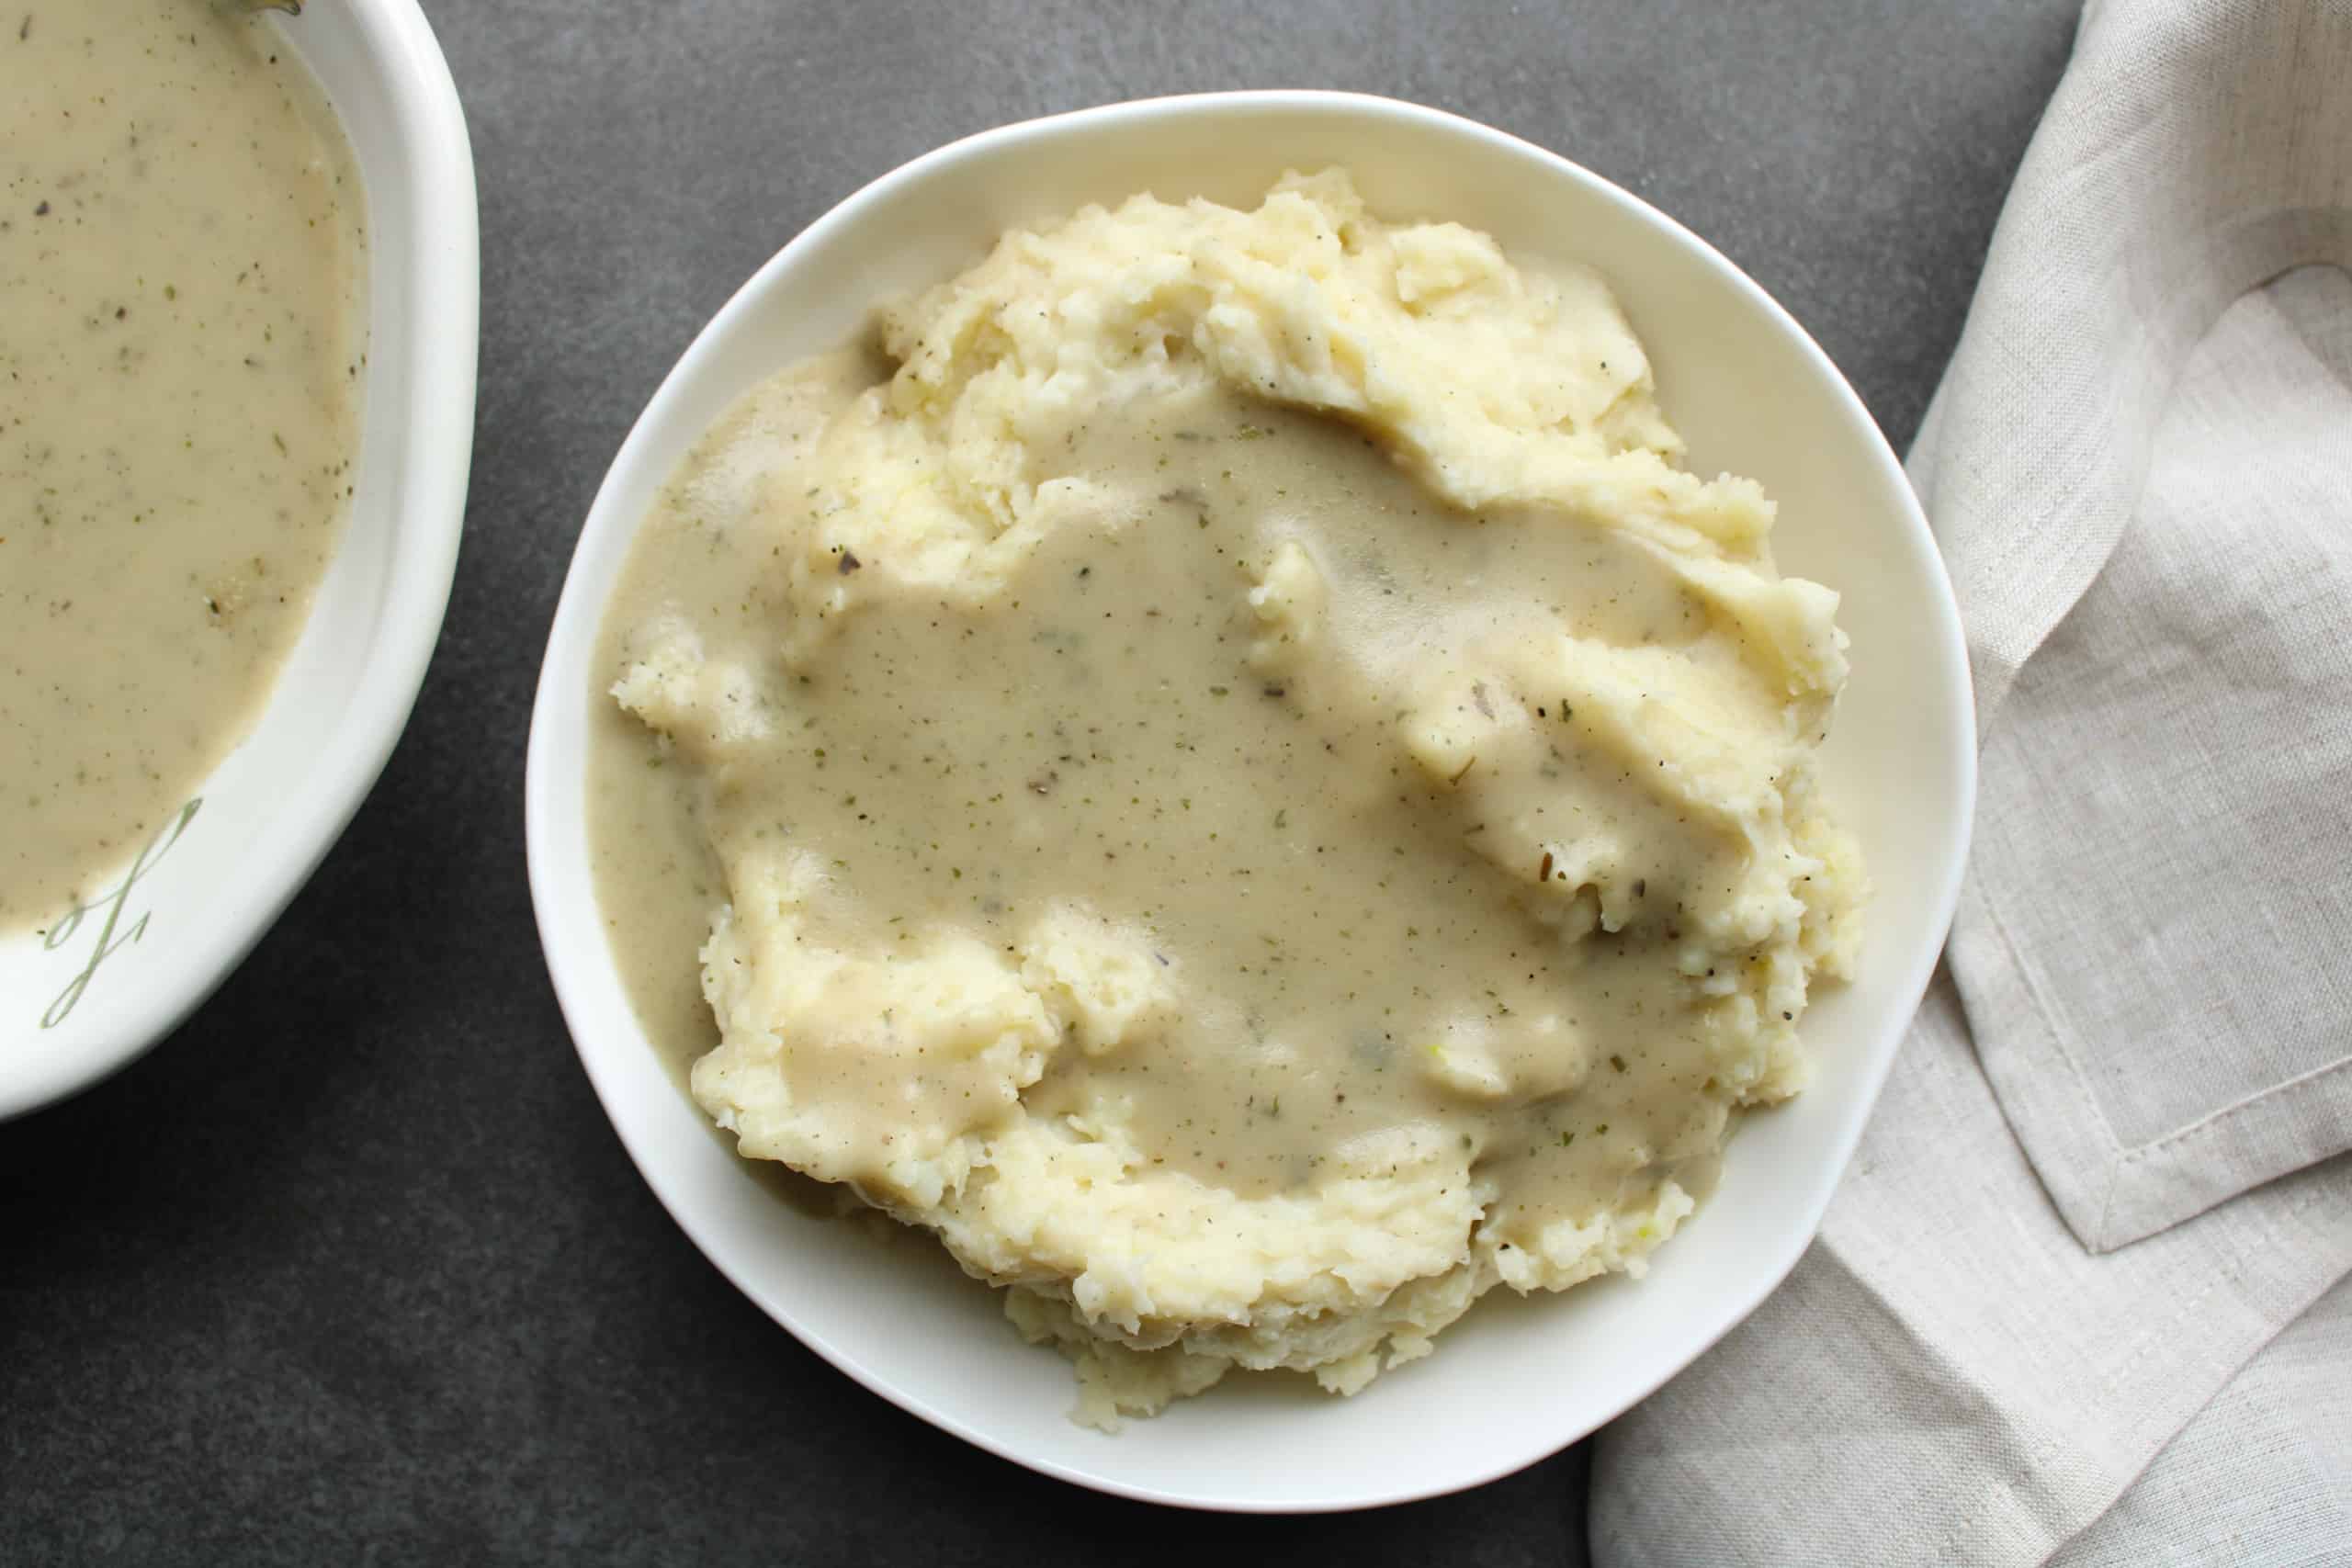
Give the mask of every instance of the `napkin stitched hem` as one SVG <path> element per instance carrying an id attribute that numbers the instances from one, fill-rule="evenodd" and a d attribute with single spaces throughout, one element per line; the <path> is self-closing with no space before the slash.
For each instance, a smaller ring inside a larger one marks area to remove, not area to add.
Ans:
<path id="1" fill-rule="evenodd" d="M 2082 1179 L 2069 1162 L 2034 1160 L 2036 1174 L 2078 1238 L 2093 1252 L 2107 1253 L 2191 1217 L 2260 1184 L 2346 1151 L 2349 1131 L 2339 1109 L 2352 1090 L 2352 1053 L 2220 1107 L 2154 1139 L 2129 1146 L 2117 1135 L 2082 1066 L 2079 1045 L 2043 994 L 1995 903 L 1972 878 L 1961 896 L 1982 911 L 2002 951 L 1953 970 L 1970 1011 L 2037 1025 L 2047 1050 L 2012 1037 L 1996 1047 L 1980 1039 L 1978 1054 L 2013 1129 L 2030 1156 L 2041 1123 L 2071 1135 L 2094 1126 L 2103 1140 L 2102 1180 Z M 2259 1137 L 2240 1136 L 2241 1123 L 2258 1113 L 2267 1117 Z M 2063 1064 L 2064 1075 L 2038 1070 L 2046 1056 Z M 2232 1157 L 2216 1159 L 2211 1148 L 2229 1145 Z M 2264 1175 L 2249 1181 L 2249 1163 Z"/>

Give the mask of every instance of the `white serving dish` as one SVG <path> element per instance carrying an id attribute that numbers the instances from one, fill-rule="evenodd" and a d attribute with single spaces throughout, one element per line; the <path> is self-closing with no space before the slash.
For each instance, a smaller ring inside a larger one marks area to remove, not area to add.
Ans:
<path id="1" fill-rule="evenodd" d="M 880 1395 L 986 1449 L 1066 1480 L 1138 1498 L 1238 1511 L 1319 1510 L 1387 1504 L 1462 1488 L 1516 1470 L 1586 1435 L 1671 1377 L 1758 1305 L 1809 1244 L 1932 970 L 1959 888 L 1973 791 L 1973 718 L 1960 627 L 1938 553 L 1896 460 L 1854 393 L 1818 348 L 1751 280 L 1673 221 L 1587 171 L 1502 133 L 1425 108 L 1353 96 L 1283 91 L 1125 104 L 998 130 L 932 152 L 856 193 L 805 231 L 760 271 L 695 339 L 623 445 L 587 519 L 554 626 L 535 709 L 526 795 L 534 900 L 550 970 L 582 1059 L 628 1150 L 671 1213 L 729 1280 L 811 1348 Z M 1639 1282 L 1615 1279 L 1528 1302 L 1499 1290 L 1419 1361 L 1341 1402 L 1299 1378 L 1240 1378 L 1110 1438 L 1071 1424 L 1072 1373 L 1058 1355 L 1022 1344 L 989 1292 L 919 1238 L 891 1247 L 783 1203 L 714 1134 L 645 1042 L 605 946 L 588 862 L 582 783 L 594 635 L 611 586 L 650 498 L 686 447 L 741 391 L 791 360 L 846 339 L 877 299 L 937 280 L 974 259 L 1000 230 L 1140 191 L 1249 202 L 1286 167 L 1345 164 L 1383 215 L 1449 217 L 1494 232 L 1513 251 L 1580 259 L 1606 273 L 1653 356 L 1666 409 L 1691 443 L 1691 467 L 1756 475 L 1781 502 L 1780 560 L 1843 591 L 1854 669 L 1828 759 L 1834 793 L 1866 849 L 1877 892 L 1859 981 L 1822 998 L 1804 1026 L 1822 1069 L 1812 1089 L 1785 1108 L 1750 1118 L 1727 1152 L 1720 1190 Z"/>
<path id="2" fill-rule="evenodd" d="M 254 728 L 195 792 L 198 808 L 109 884 L 114 895 L 44 932 L 0 936 L 0 1120 L 79 1089 L 129 1063 L 176 1026 L 239 964 L 323 858 L 378 777 L 407 720 L 441 626 L 457 557 L 469 462 L 478 331 L 479 254 L 475 184 L 467 132 L 451 76 L 416 0 L 338 0 L 311 6 L 299 20 L 267 19 L 322 84 L 354 150 L 366 191 L 370 249 L 363 430 L 350 517 L 303 632 Z"/>

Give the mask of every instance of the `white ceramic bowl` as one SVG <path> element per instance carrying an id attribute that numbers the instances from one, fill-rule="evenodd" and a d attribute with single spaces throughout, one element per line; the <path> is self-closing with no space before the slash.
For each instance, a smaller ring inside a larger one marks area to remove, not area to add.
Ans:
<path id="1" fill-rule="evenodd" d="M 887 1399 L 1031 1468 L 1128 1496 L 1236 1510 L 1318 1510 L 1390 1503 L 1461 1488 L 1521 1468 L 1589 1432 L 1659 1385 L 1755 1308 L 1811 1239 L 1931 971 L 1954 905 L 1973 793 L 1971 703 L 1957 616 L 1937 552 L 1895 459 L 1848 384 L 1801 329 L 1747 277 L 1673 221 L 1586 171 L 1495 130 L 1424 108 L 1340 94 L 1255 92 L 1121 105 L 994 130 L 926 155 L 845 200 L 782 251 L 709 323 L 668 378 L 621 449 L 587 520 L 555 623 L 536 705 L 526 797 L 533 894 L 550 970 L 582 1058 L 628 1149 L 668 1210 L 724 1273 L 806 1344 Z M 1692 468 L 1757 475 L 1781 503 L 1777 548 L 1785 567 L 1842 589 L 1854 666 L 1828 762 L 1834 790 L 1867 851 L 1877 890 L 1859 981 L 1825 996 L 1805 1019 L 1819 1080 L 1788 1107 L 1750 1118 L 1728 1151 L 1720 1190 L 1638 1281 L 1611 1280 L 1527 1302 L 1498 1291 L 1420 1360 L 1344 1402 L 1316 1393 L 1303 1378 L 1238 1378 L 1110 1438 L 1071 1424 L 1072 1372 L 1058 1355 L 1021 1343 L 997 1299 L 921 1241 L 881 1248 L 854 1228 L 808 1217 L 752 1178 L 662 1069 L 634 1021 L 596 913 L 583 825 L 583 751 L 592 699 L 590 649 L 615 575 L 656 489 L 692 441 L 742 390 L 795 358 L 844 340 L 881 298 L 937 280 L 976 258 L 999 230 L 1139 191 L 1248 202 L 1285 167 L 1347 164 L 1377 211 L 1453 218 L 1496 233 L 1510 250 L 1587 261 L 1605 272 L 1653 355 L 1665 408 L 1690 442 Z"/>
<path id="2" fill-rule="evenodd" d="M 479 276 L 475 183 L 466 129 L 448 69 L 414 0 L 334 0 L 289 22 L 269 19 L 323 85 L 355 152 L 369 205 L 368 352 L 361 445 L 350 518 L 308 622 L 254 730 L 197 790 L 198 809 L 159 838 L 98 905 L 39 934 L 0 937 L 0 1119 L 78 1089 L 131 1061 L 182 1021 L 235 968 L 325 855 L 379 775 L 408 717 L 442 622 L 458 550 L 469 458 L 476 364 Z"/>

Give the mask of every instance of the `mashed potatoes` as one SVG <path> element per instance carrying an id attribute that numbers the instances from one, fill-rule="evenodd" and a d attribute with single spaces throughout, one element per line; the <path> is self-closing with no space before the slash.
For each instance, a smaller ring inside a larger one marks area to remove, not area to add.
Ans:
<path id="1" fill-rule="evenodd" d="M 651 980 L 695 969 L 717 1037 L 697 1041 L 692 1092 L 747 1157 L 780 1161 L 933 1233 L 974 1276 L 1005 1286 L 1012 1321 L 1078 1362 L 1081 1417 L 1107 1425 L 1206 1387 L 1232 1367 L 1298 1369 L 1341 1393 L 1419 1354 L 1487 1289 L 1556 1290 L 1642 1262 L 1692 1210 L 1736 1109 L 1793 1093 L 1807 1071 L 1795 1030 L 1813 980 L 1849 964 L 1864 881 L 1851 843 L 1816 799 L 1815 759 L 1846 670 L 1832 592 L 1773 569 L 1770 503 L 1752 481 L 1682 471 L 1638 341 L 1592 274 L 1513 264 L 1488 238 L 1452 224 L 1385 225 L 1330 172 L 1284 178 L 1253 212 L 1142 198 L 1005 238 L 979 265 L 885 315 L 878 345 L 797 366 L 754 392 L 702 442 L 650 519 L 606 626 L 615 715 L 591 781 L 605 905 L 625 966 Z"/>

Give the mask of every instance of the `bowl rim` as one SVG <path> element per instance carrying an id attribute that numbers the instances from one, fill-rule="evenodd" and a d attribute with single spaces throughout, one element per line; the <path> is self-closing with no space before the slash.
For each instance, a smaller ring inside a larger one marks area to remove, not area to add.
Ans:
<path id="1" fill-rule="evenodd" d="M 1136 1483 L 1089 1472 L 1001 1440 L 853 1358 L 735 1268 L 722 1241 L 632 1132 L 621 1083 L 586 1042 L 605 1025 L 581 1001 L 583 966 L 611 961 L 565 946 L 552 887 L 558 790 L 579 790 L 577 776 L 558 779 L 538 739 L 579 693 L 551 679 L 562 649 L 594 636 L 605 605 L 588 603 L 581 579 L 568 568 L 533 705 L 525 794 L 526 853 L 534 909 L 547 965 L 575 1052 L 630 1160 L 672 1219 L 731 1285 L 825 1361 L 876 1395 L 990 1454 L 1068 1483 L 1136 1501 L 1240 1514 L 1319 1513 L 1390 1506 L 1467 1489 L 1510 1475 L 1593 1433 L 1690 1365 L 1762 1304 L 1812 1245 L 1938 964 L 1960 894 L 1974 818 L 1977 762 L 1973 687 L 1955 595 L 1919 502 L 1877 422 L 1824 350 L 1775 299 L 1706 241 L 1648 202 L 1557 152 L 1459 114 L 1376 94 L 1280 87 L 1162 96 L 1104 104 L 992 127 L 946 142 L 868 181 L 810 222 L 759 266 L 698 331 L 639 414 L 599 484 L 575 546 L 575 560 L 616 478 L 639 463 L 639 448 L 763 296 L 808 253 L 857 222 L 899 190 L 962 160 L 1115 120 L 1271 110 L 1401 118 L 1444 134 L 1469 137 L 1539 163 L 1593 198 L 1619 207 L 1695 256 L 1713 278 L 1761 311 L 1815 367 L 1845 418 L 1868 434 L 1872 461 L 1899 501 L 1902 524 L 1933 565 L 1935 633 L 1959 696 L 1946 718 L 1956 775 L 1945 780 L 1957 805 L 1932 894 L 1934 940 L 1909 955 L 1898 992 L 1912 1001 L 1893 1038 L 1857 1065 L 1858 1092 L 1770 1265 L 1759 1269 L 1754 1289 L 1724 1297 L 1713 1325 L 1660 1374 L 1606 1409 L 1589 1427 L 1551 1448 L 1346 1500 L 1228 1498 Z"/>
<path id="2" fill-rule="evenodd" d="M 376 783 L 407 725 L 440 632 L 454 579 L 469 475 L 479 344 L 479 220 L 476 179 L 466 120 L 451 73 L 418 0 L 345 0 L 344 6 L 370 57 L 385 63 L 382 84 L 397 126 L 407 185 L 419 209 L 407 232 L 388 236 L 369 227 L 371 273 L 395 254 L 418 299 L 431 300 L 438 326 L 413 337 L 411 388 L 400 414 L 403 434 L 396 455 L 408 501 L 396 522 L 379 626 L 337 728 L 322 742 L 299 789 L 285 798 L 273 832 L 253 845 L 242 896 L 223 898 L 217 919 L 188 930 L 140 988 L 121 999 L 122 1027 L 0 1078 L 0 1122 L 85 1090 L 138 1060 L 194 1013 L 243 962 L 332 849 Z"/>

